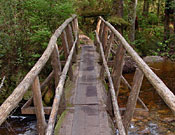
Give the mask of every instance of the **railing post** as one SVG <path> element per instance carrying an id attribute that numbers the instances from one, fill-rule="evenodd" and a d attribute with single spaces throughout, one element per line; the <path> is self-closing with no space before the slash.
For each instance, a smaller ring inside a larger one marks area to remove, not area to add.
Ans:
<path id="1" fill-rule="evenodd" d="M 72 21 L 74 21 L 75 35 L 76 37 L 77 35 L 77 40 L 76 51 L 78 54 L 78 48 L 80 44 L 79 36 L 79 32 L 78 19 L 76 18 Z"/>
<path id="2" fill-rule="evenodd" d="M 61 35 L 62 43 L 63 48 L 65 57 L 65 61 L 66 60 L 69 54 L 69 48 L 67 39 L 66 32 L 64 30 Z"/>
<path id="3" fill-rule="evenodd" d="M 40 87 L 39 77 L 37 76 L 34 81 L 32 85 L 33 97 L 35 109 L 35 111 L 37 119 L 37 126 L 39 135 L 43 135 L 45 134 L 46 124 L 47 126 L 46 122 L 44 112 L 42 101 L 42 99 Z"/>
<path id="4" fill-rule="evenodd" d="M 127 132 L 129 125 L 133 116 L 134 112 L 138 97 L 142 83 L 143 78 L 144 76 L 143 72 L 139 69 L 137 68 L 134 76 L 132 89 L 129 96 L 127 104 L 125 114 L 124 112 L 124 117 L 123 122 L 126 132 Z"/>
<path id="5" fill-rule="evenodd" d="M 118 97 L 119 92 L 120 82 L 122 74 L 124 63 L 125 50 L 121 43 L 120 43 L 118 47 L 114 61 L 113 70 L 113 79 L 114 85 L 116 92 L 116 96 Z"/>
<path id="6" fill-rule="evenodd" d="M 59 80 L 59 78 L 61 74 L 61 65 L 59 53 L 58 48 L 56 43 L 55 46 L 55 47 L 52 53 L 52 59 L 51 64 L 53 68 L 55 81 L 55 87 L 57 87 Z"/>
<path id="7" fill-rule="evenodd" d="M 100 18 L 99 18 L 96 29 L 97 34 L 99 35 L 100 28 L 101 22 L 102 22 Z"/>
<path id="8" fill-rule="evenodd" d="M 108 37 L 108 26 L 106 25 L 104 25 L 104 28 L 102 38 L 102 43 L 104 50 L 105 55 L 106 54 L 106 50 Z"/>
<path id="9" fill-rule="evenodd" d="M 66 26 L 66 31 L 67 39 L 69 47 L 69 50 L 72 48 L 74 40 L 73 42 L 73 36 L 72 29 L 69 23 L 67 27 Z M 72 59 L 74 63 L 76 59 L 76 50 L 73 55 L 73 59 Z"/>
<path id="10" fill-rule="evenodd" d="M 67 38 L 66 33 L 67 32 L 63 31 L 62 35 L 61 35 L 64 52 L 65 58 L 67 60 L 69 54 L 69 50 Z M 69 68 L 69 70 L 68 74 L 70 78 L 70 80 L 73 80 L 73 76 L 72 67 L 72 63 Z"/>
<path id="11" fill-rule="evenodd" d="M 100 25 L 99 38 L 101 42 L 102 40 L 103 33 L 104 27 L 104 22 L 102 21 Z"/>
<path id="12" fill-rule="evenodd" d="M 106 49 L 105 58 L 108 63 L 108 60 L 110 53 L 111 48 L 113 40 L 114 40 L 114 34 L 111 32 L 109 40 L 109 45 L 106 46 Z M 104 70 L 105 72 L 104 66 L 102 66 L 100 76 L 100 78 L 103 78 L 104 76 Z"/>

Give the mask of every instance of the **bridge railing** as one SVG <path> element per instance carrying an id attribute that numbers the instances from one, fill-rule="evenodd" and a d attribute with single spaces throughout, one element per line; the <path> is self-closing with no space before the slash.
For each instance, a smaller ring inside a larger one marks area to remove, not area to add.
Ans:
<path id="1" fill-rule="evenodd" d="M 73 16 L 66 20 L 55 32 L 50 39 L 49 43 L 46 49 L 42 55 L 31 70 L 28 73 L 18 86 L 15 88 L 13 92 L 5 101 L 0 107 L 0 125 L 5 121 L 10 113 L 18 104 L 22 99 L 27 90 L 32 86 L 33 95 L 36 117 L 37 115 L 37 122 L 38 130 L 39 134 L 43 135 L 43 134 L 47 133 L 47 135 L 51 135 L 53 131 L 55 123 L 59 105 L 63 92 L 63 89 L 65 81 L 68 72 L 68 74 L 71 80 L 73 78 L 72 69 L 71 65 L 72 61 L 76 55 L 76 48 L 79 41 L 78 30 L 78 22 L 77 17 L 78 16 L 74 15 Z M 54 76 L 56 90 L 55 88 L 55 97 L 53 103 L 51 112 L 48 124 L 48 127 L 45 120 L 45 119 L 42 101 L 41 89 L 42 87 L 43 89 Z M 53 70 L 41 85 L 40 84 L 39 78 L 39 74 L 48 61 L 50 57 Z M 61 36 L 64 55 L 67 61 L 62 71 L 61 66 L 61 65 L 58 47 L 57 44 L 57 39 Z"/>
<path id="2" fill-rule="evenodd" d="M 96 34 L 97 41 L 99 45 L 97 48 L 99 49 L 100 46 L 101 55 L 103 59 L 103 66 L 101 70 L 101 78 L 105 77 L 104 76 L 104 70 L 106 71 L 110 85 L 111 92 L 113 105 L 114 113 L 116 117 L 116 121 L 118 118 L 120 122 L 120 117 L 118 113 L 118 108 L 117 101 L 114 96 L 114 95 L 117 97 L 119 92 L 120 82 L 121 81 L 122 81 L 128 86 L 131 91 L 130 95 L 129 95 L 125 113 L 124 114 L 123 123 L 117 123 L 118 127 L 120 133 L 123 134 L 123 126 L 124 126 L 126 133 L 131 120 L 133 116 L 134 111 L 137 100 L 138 99 L 147 110 L 148 110 L 144 103 L 138 97 L 139 93 L 143 78 L 143 76 L 147 76 L 146 77 L 153 86 L 164 101 L 169 107 L 175 115 L 175 96 L 163 82 L 150 68 L 134 50 L 123 37 L 110 23 L 106 21 L 101 17 L 99 17 L 99 21 L 97 25 Z M 137 64 L 137 68 L 134 76 L 132 88 L 126 80 L 122 75 L 123 66 L 124 64 L 124 58 L 126 54 L 126 52 L 128 53 L 135 62 Z M 114 62 L 112 72 L 112 79 L 111 79 L 109 70 L 107 65 L 110 52 L 113 53 L 111 48 L 112 46 L 112 42 L 114 42 L 114 38 L 116 38 L 119 45 L 115 54 Z M 114 90 L 115 88 L 116 94 L 117 95 L 115 95 Z"/>

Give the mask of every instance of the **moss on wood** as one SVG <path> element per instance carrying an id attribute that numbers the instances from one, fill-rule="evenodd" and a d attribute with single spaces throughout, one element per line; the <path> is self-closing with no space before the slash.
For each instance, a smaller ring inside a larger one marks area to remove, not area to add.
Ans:
<path id="1" fill-rule="evenodd" d="M 58 114 L 58 120 L 54 131 L 54 135 L 59 135 L 59 131 L 61 127 L 62 123 L 64 120 L 67 113 L 67 110 L 65 110 L 61 115 L 60 117 Z"/>

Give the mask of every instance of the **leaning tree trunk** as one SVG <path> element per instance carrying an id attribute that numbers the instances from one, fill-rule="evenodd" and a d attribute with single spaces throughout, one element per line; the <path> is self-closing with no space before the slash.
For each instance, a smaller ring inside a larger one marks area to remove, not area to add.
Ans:
<path id="1" fill-rule="evenodd" d="M 135 39 L 135 24 L 136 14 L 137 0 L 131 0 L 129 4 L 129 7 L 130 11 L 128 15 L 128 19 L 130 24 L 129 29 L 129 38 L 130 42 L 133 42 Z"/>

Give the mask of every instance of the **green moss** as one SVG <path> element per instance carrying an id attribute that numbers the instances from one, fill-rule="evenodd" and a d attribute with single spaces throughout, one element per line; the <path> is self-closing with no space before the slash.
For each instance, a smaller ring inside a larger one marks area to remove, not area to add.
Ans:
<path id="1" fill-rule="evenodd" d="M 55 128 L 54 135 L 59 135 L 59 131 L 61 127 L 63 121 L 67 113 L 67 110 L 66 110 L 60 115 L 62 116 L 58 116 L 58 120 Z"/>
<path id="2" fill-rule="evenodd" d="M 122 18 L 115 16 L 110 16 L 108 19 L 108 20 L 111 24 L 116 25 L 123 26 L 121 25 L 127 26 L 130 24 Z"/>

